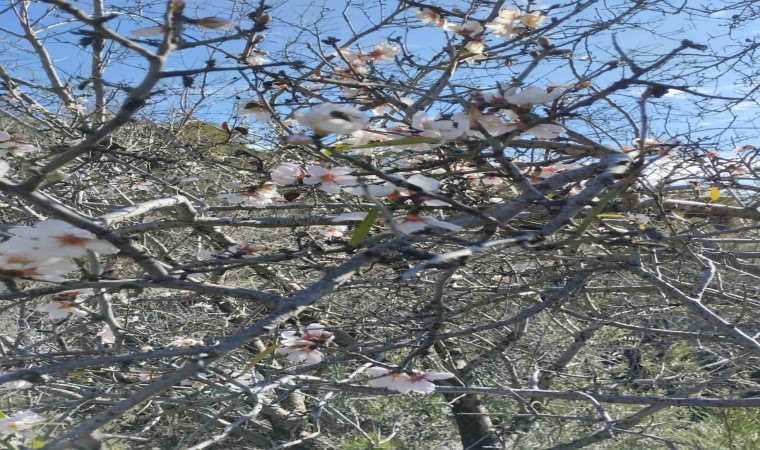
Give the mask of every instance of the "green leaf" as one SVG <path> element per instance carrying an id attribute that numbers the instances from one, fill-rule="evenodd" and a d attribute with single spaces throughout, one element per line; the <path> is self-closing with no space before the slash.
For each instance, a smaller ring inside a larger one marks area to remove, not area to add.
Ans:
<path id="1" fill-rule="evenodd" d="M 242 373 L 246 373 L 253 368 L 260 362 L 268 355 L 272 353 L 278 348 L 279 344 L 275 343 L 253 357 L 248 363 L 243 370 Z"/>
<path id="2" fill-rule="evenodd" d="M 440 143 L 438 139 L 421 136 L 417 136 L 415 137 L 411 137 L 393 140 L 382 141 L 359 145 L 351 145 L 339 144 L 334 146 L 335 150 L 346 150 L 361 149 L 381 147 L 388 147 L 410 145 L 425 143 L 430 144 Z"/>
<path id="3" fill-rule="evenodd" d="M 351 246 L 356 246 L 362 239 L 368 235 L 373 225 L 376 221 L 379 215 L 379 209 L 375 208 L 369 211 L 367 215 L 359 224 L 355 230 L 348 244 Z"/>

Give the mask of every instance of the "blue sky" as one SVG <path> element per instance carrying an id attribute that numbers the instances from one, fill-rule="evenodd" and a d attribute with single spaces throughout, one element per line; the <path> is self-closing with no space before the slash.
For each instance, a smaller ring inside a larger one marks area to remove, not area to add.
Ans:
<path id="1" fill-rule="evenodd" d="M 604 32 L 589 40 L 587 48 L 577 49 L 572 60 L 580 70 L 598 68 L 617 56 L 612 50 L 611 39 L 614 31 L 622 48 L 641 64 L 674 48 L 684 39 L 708 45 L 715 54 L 731 54 L 746 44 L 745 39 L 757 39 L 760 32 L 760 20 L 749 22 L 736 29 L 730 30 L 725 23 L 736 12 L 726 11 L 703 17 L 670 16 L 652 12 L 639 17 L 641 24 L 639 28 Z M 731 122 L 731 131 L 721 136 L 722 150 L 729 146 L 757 142 L 757 103 L 747 101 L 734 105 L 731 111 L 725 111 L 725 101 L 710 101 L 716 112 L 698 117 L 693 95 L 671 91 L 661 99 L 654 99 L 649 107 L 653 133 L 651 137 L 669 139 L 689 129 L 694 130 L 692 135 L 713 136 Z M 274 18 L 262 48 L 274 55 L 297 36 L 297 25 L 305 27 L 307 33 L 318 29 L 324 35 L 346 40 L 351 34 L 342 17 L 343 2 L 332 1 L 316 2 L 287 0 L 279 2 L 272 10 Z M 369 35 L 361 43 L 365 50 L 390 37 L 402 37 L 409 49 L 422 59 L 439 51 L 446 45 L 448 36 L 439 29 L 429 26 L 421 26 L 412 12 L 408 16 L 411 28 L 395 27 Z M 88 74 L 90 55 L 74 44 L 79 38 L 71 34 L 72 26 L 64 23 L 41 34 L 64 77 Z M 234 112 L 236 101 L 232 94 L 240 90 L 240 83 L 234 81 L 230 72 L 213 76 L 214 87 L 208 91 L 213 99 L 201 112 L 205 119 L 216 122 L 227 121 Z M 698 77 L 713 78 L 721 69 L 689 75 L 682 80 L 699 92 L 734 97 L 752 88 L 740 73 L 727 73 L 700 86 L 692 85 Z M 493 65 L 489 68 L 476 65 L 462 67 L 458 76 L 464 81 L 477 71 L 488 75 L 475 84 L 481 89 L 493 89 L 497 82 L 507 82 L 526 65 L 530 57 L 519 57 L 516 66 Z M 527 84 L 565 83 L 575 81 L 566 58 L 554 58 L 543 61 L 527 80 Z M 122 33 L 160 23 L 162 5 L 143 8 L 143 19 L 127 15 L 117 7 L 122 2 L 106 2 L 109 9 L 123 14 L 108 23 Z M 188 0 L 187 15 L 192 17 L 213 16 L 237 18 L 251 10 L 229 1 L 207 3 Z M 11 70 L 16 67 L 32 79 L 41 75 L 32 55 L 23 53 L 23 49 L 5 41 L 0 61 Z M 167 69 L 199 68 L 213 55 L 220 66 L 234 62 L 200 47 L 174 54 Z M 106 71 L 107 81 L 114 83 L 132 83 L 139 78 L 145 63 L 139 58 L 130 56 Z M 356 30 L 362 30 L 371 25 L 370 19 L 380 12 L 376 2 L 370 2 L 375 8 L 352 7 L 344 11 Z M 638 115 L 633 105 L 644 88 L 635 87 L 615 97 L 633 116 Z M 582 26 L 595 17 L 611 16 L 601 5 L 588 11 L 567 26 Z M 222 32 L 188 27 L 189 39 L 220 36 Z M 13 14 L 6 11 L 0 18 L 0 27 L 14 31 L 18 30 Z M 614 71 L 595 82 L 602 88 L 618 79 L 622 71 Z M 305 17 L 316 18 L 317 12 L 332 8 L 329 17 L 311 24 Z M 231 42 L 222 47 L 228 52 L 240 52 L 243 42 Z M 302 43 L 288 46 L 290 53 L 309 53 Z M 154 112 L 180 106 L 178 102 L 153 105 Z M 557 44 L 563 44 L 561 29 L 548 35 Z M 38 14 L 47 6 L 34 3 L 31 7 L 32 15 Z M 464 7 L 467 2 L 446 2 L 449 7 Z M 169 87 L 181 92 L 178 79 Z M 193 102 L 191 90 L 184 98 L 185 102 Z M 689 72 L 690 67 L 675 67 L 676 71 Z M 498 44 L 500 39 L 491 37 L 488 44 Z M 738 67 L 742 72 L 749 73 L 751 67 Z M 81 7 L 87 10 L 87 2 L 76 2 Z M 539 4 L 532 7 L 539 10 L 549 6 Z M 474 18 L 483 18 L 483 12 L 474 14 Z M 620 0 L 616 4 L 623 6 L 628 2 Z M 42 24 L 53 23 L 52 16 Z M 690 1 L 691 5 L 707 3 Z M 717 5 L 727 2 L 711 2 Z"/>

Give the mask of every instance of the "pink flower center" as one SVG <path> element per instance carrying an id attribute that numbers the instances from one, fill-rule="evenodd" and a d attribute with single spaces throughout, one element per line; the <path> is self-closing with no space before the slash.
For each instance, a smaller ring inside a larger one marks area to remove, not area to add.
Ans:
<path id="1" fill-rule="evenodd" d="M 61 245 L 66 246 L 84 246 L 90 239 L 70 234 L 65 235 L 57 236 L 56 239 Z"/>

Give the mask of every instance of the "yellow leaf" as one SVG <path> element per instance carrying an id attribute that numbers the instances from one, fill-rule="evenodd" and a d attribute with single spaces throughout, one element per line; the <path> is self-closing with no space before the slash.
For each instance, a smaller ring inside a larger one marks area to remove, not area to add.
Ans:
<path id="1" fill-rule="evenodd" d="M 30 443 L 29 448 L 36 449 L 42 448 L 45 447 L 46 441 L 40 438 L 36 438 Z"/>
<path id="2" fill-rule="evenodd" d="M 714 186 L 710 188 L 710 191 L 709 196 L 711 201 L 715 201 L 719 199 L 721 195 L 720 189 Z"/>
<path id="3" fill-rule="evenodd" d="M 245 373 L 252 369 L 254 366 L 260 362 L 267 356 L 275 351 L 279 345 L 275 343 L 253 357 L 245 367 L 241 373 Z"/>

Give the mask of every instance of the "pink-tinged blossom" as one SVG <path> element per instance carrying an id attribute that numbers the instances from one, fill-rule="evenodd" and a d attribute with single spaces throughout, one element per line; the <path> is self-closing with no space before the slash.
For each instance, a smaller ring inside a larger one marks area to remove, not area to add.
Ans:
<path id="1" fill-rule="evenodd" d="M 564 172 L 578 168 L 580 165 L 573 163 L 563 163 L 562 162 L 549 166 L 545 166 L 541 168 L 541 172 L 538 176 L 545 179 Z"/>
<path id="2" fill-rule="evenodd" d="M 75 303 L 69 300 L 55 300 L 46 304 L 36 307 L 35 310 L 47 314 L 49 320 L 57 320 L 66 319 L 70 314 L 74 314 L 76 316 L 83 317 L 87 315 L 85 312 L 77 308 Z"/>
<path id="3" fill-rule="evenodd" d="M 295 113 L 296 120 L 303 125 L 311 128 L 319 135 L 328 135 L 333 133 L 342 134 L 347 134 L 365 128 L 369 122 L 369 118 L 361 111 L 355 108 L 338 106 L 329 102 L 317 105 L 307 112 L 299 111 Z"/>
<path id="4" fill-rule="evenodd" d="M 276 186 L 272 183 L 264 183 L 263 185 L 249 191 L 234 193 L 227 193 L 219 194 L 217 197 L 231 204 L 243 204 L 252 206 L 256 208 L 263 208 L 273 203 L 275 198 L 280 196 L 276 190 Z"/>
<path id="5" fill-rule="evenodd" d="M 187 348 L 203 346 L 205 345 L 203 341 L 191 338 L 178 338 L 167 345 L 174 347 L 180 347 Z"/>
<path id="6" fill-rule="evenodd" d="M 102 344 L 114 344 L 116 340 L 116 337 L 114 332 L 110 325 L 106 324 L 99 332 L 94 335 L 98 338 Z"/>
<path id="7" fill-rule="evenodd" d="M 48 281 L 63 281 L 66 274 L 76 270 L 77 266 L 71 263 L 63 261 L 59 258 L 54 258 L 42 257 L 39 255 L 19 249 L 7 250 L 7 246 L 13 239 L 0 244 L 0 274 L 12 278 L 37 278 Z"/>
<path id="8" fill-rule="evenodd" d="M 532 12 L 527 14 L 523 14 L 519 19 L 524 25 L 530 28 L 535 28 L 540 27 L 542 23 L 546 20 L 547 16 L 540 12 L 536 11 L 537 12 Z"/>
<path id="9" fill-rule="evenodd" d="M 444 17 L 433 9 L 426 7 L 417 11 L 417 15 L 421 22 L 425 23 L 429 23 L 438 27 L 442 27 L 447 23 Z"/>
<path id="10" fill-rule="evenodd" d="M 231 254 L 237 257 L 244 258 L 249 258 L 253 257 L 258 256 L 264 251 L 268 250 L 268 247 L 254 244 L 236 244 L 229 247 L 228 250 Z"/>
<path id="11" fill-rule="evenodd" d="M 30 410 L 24 410 L 16 413 L 10 416 L 0 420 L 0 435 L 7 436 L 17 434 L 21 434 L 27 437 L 25 432 L 36 425 L 47 421 L 46 418 Z"/>
<path id="12" fill-rule="evenodd" d="M 0 160 L 0 178 L 4 177 L 10 170 L 10 166 L 5 162 L 6 161 Z"/>
<path id="13" fill-rule="evenodd" d="M 274 169 L 271 174 L 272 181 L 280 185 L 289 185 L 294 184 L 305 175 L 299 166 L 289 163 L 283 163 Z"/>
<path id="14" fill-rule="evenodd" d="M 354 169 L 347 167 L 337 167 L 330 169 L 320 166 L 308 166 L 307 169 L 308 176 L 302 181 L 307 185 L 315 185 L 319 184 L 322 191 L 330 193 L 339 193 L 342 186 L 349 185 L 354 185 L 358 183 L 357 177 L 349 175 Z"/>
<path id="15" fill-rule="evenodd" d="M 28 381 L 18 379 L 20 380 L 14 380 L 2 383 L 0 386 L 4 389 L 11 390 L 23 390 L 33 388 L 34 384 Z"/>
<path id="16" fill-rule="evenodd" d="M 564 90 L 560 89 L 554 89 L 550 92 L 535 86 L 528 86 L 518 91 L 518 88 L 514 87 L 506 89 L 503 96 L 505 100 L 509 103 L 521 106 L 528 106 L 548 103 L 553 101 L 563 95 Z"/>
<path id="17" fill-rule="evenodd" d="M 371 142 L 380 142 L 388 139 L 387 135 L 382 134 L 370 131 L 363 130 L 359 130 L 351 133 L 349 137 L 341 140 L 339 143 L 349 145 L 360 145 L 367 144 Z"/>
<path id="18" fill-rule="evenodd" d="M 12 141 L 10 142 L 0 143 L 0 157 L 8 155 L 13 156 L 21 156 L 30 153 L 37 152 L 41 150 L 41 148 L 37 146 L 32 144 L 18 143 Z"/>
<path id="19" fill-rule="evenodd" d="M 409 215 L 393 218 L 397 228 L 400 232 L 408 235 L 425 229 L 429 227 L 436 227 L 453 231 L 458 231 L 462 229 L 462 227 L 448 222 L 442 221 L 432 216 L 411 214 Z"/>
<path id="20" fill-rule="evenodd" d="M 383 388 L 400 392 L 405 394 L 415 392 L 425 394 L 432 394 L 435 390 L 435 384 L 431 381 L 454 378 L 453 374 L 445 372 L 422 372 L 409 374 L 401 372 L 396 372 L 380 367 L 371 367 L 366 370 L 366 374 L 373 378 L 368 381 L 368 386 L 379 388 Z"/>
<path id="21" fill-rule="evenodd" d="M 15 236 L 29 240 L 31 245 L 41 253 L 48 256 L 64 258 L 86 256 L 87 250 L 104 255 L 117 253 L 120 251 L 113 244 L 97 238 L 93 233 L 69 224 L 65 221 L 54 219 L 39 221 L 34 226 L 14 227 L 8 231 Z"/>
<path id="22" fill-rule="evenodd" d="M 272 115 L 269 109 L 265 106 L 263 102 L 256 100 L 248 100 L 237 110 L 237 114 L 242 115 L 252 115 L 258 120 L 263 122 L 267 122 L 272 119 Z"/>
<path id="23" fill-rule="evenodd" d="M 305 362 L 308 364 L 320 363 L 324 356 L 319 348 L 330 344 L 334 338 L 333 333 L 325 330 L 323 325 L 317 324 L 310 324 L 303 332 L 289 331 L 282 332 L 280 336 L 281 344 L 275 352 L 278 354 L 286 355 L 288 360 L 292 362 Z"/>
<path id="24" fill-rule="evenodd" d="M 506 121 L 498 115 L 494 114 L 482 114 L 477 117 L 476 122 L 491 136 L 499 136 L 506 133 L 514 131 L 520 128 L 520 124 L 514 121 Z M 482 132 L 476 129 L 473 129 L 468 132 L 468 136 L 472 136 L 480 138 L 485 138 Z M 512 118 L 513 114 L 515 114 L 510 111 L 504 109 L 503 114 Z"/>
<path id="25" fill-rule="evenodd" d="M 480 33 L 484 30 L 483 26 L 478 21 L 474 20 L 468 20 L 460 24 L 458 23 L 448 23 L 444 24 L 442 28 L 447 31 L 463 36 L 467 36 L 476 35 Z"/>
<path id="26" fill-rule="evenodd" d="M 395 56 L 400 52 L 399 48 L 394 46 L 382 43 L 376 45 L 374 49 L 367 54 L 363 55 L 362 59 L 368 61 L 390 61 L 394 60 Z"/>
<path id="27" fill-rule="evenodd" d="M 12 139 L 12 135 L 6 131 L 0 131 L 0 143 L 8 141 Z"/>
<path id="28" fill-rule="evenodd" d="M 347 226 L 334 225 L 332 226 L 327 226 L 319 229 L 318 232 L 323 236 L 327 238 L 339 238 L 344 236 L 344 234 L 347 230 Z"/>

